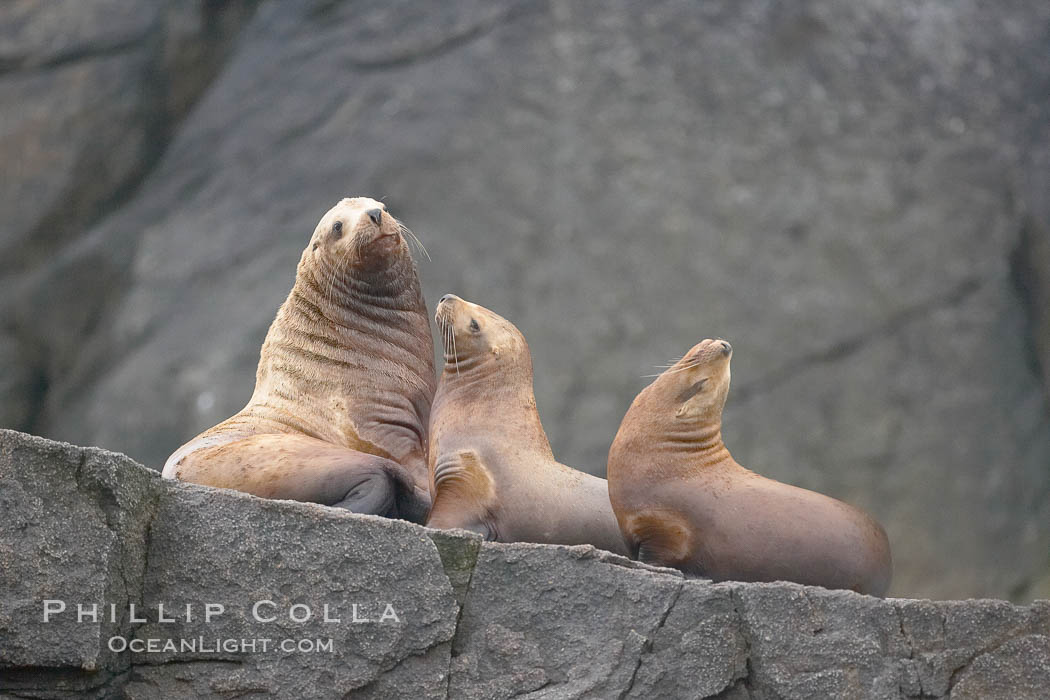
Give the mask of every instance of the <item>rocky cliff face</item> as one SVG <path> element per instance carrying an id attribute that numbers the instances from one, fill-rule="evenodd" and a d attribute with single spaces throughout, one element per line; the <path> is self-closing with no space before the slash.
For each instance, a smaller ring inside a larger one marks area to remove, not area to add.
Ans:
<path id="1" fill-rule="evenodd" d="M 790 584 L 710 584 L 586 547 L 483 543 L 470 533 L 439 531 L 309 504 L 267 501 L 237 493 L 166 481 L 122 455 L 0 430 L 0 697 L 48 698 L 296 697 L 301 698 L 676 698 L 689 697 L 750 698 L 1043 698 L 1050 683 L 1050 600 L 1021 607 L 994 600 L 939 602 L 871 597 Z"/>
<path id="2" fill-rule="evenodd" d="M 1050 6 L 1044 1 L 802 3 L 786 6 L 762 1 L 574 2 L 550 1 L 176 3 L 12 2 L 0 9 L 0 169 L 0 276 L 0 424 L 81 443 L 110 445 L 156 468 L 181 441 L 239 409 L 248 398 L 264 331 L 292 282 L 296 260 L 319 214 L 347 193 L 379 196 L 424 239 L 434 260 L 421 266 L 428 299 L 451 291 L 490 307 L 516 322 L 533 346 L 539 407 L 559 459 L 599 475 L 619 420 L 652 369 L 704 337 L 724 335 L 738 348 L 726 420 L 726 440 L 740 462 L 765 474 L 865 506 L 886 525 L 896 556 L 895 594 L 958 597 L 990 595 L 1026 600 L 1050 590 L 1050 424 L 1045 378 L 1050 376 L 1048 159 Z"/>

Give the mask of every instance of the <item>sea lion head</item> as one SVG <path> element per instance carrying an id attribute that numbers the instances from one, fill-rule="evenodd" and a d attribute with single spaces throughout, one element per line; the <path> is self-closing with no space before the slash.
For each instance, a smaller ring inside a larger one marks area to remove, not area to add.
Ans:
<path id="1" fill-rule="evenodd" d="M 526 364 L 531 368 L 531 361 L 526 341 L 520 331 L 510 322 L 485 307 L 466 301 L 453 294 L 445 294 L 438 303 L 435 320 L 441 333 L 446 362 L 460 366 L 493 360 L 505 365 Z"/>
<path id="2" fill-rule="evenodd" d="M 310 257 L 320 262 L 323 268 L 339 270 L 357 270 L 372 271 L 384 268 L 410 254 L 404 235 L 408 231 L 398 220 L 388 213 L 384 203 L 365 197 L 355 197 L 342 199 L 323 216 L 315 229 L 304 255 L 304 262 Z"/>
<path id="3" fill-rule="evenodd" d="M 682 358 L 659 376 L 650 388 L 661 405 L 672 408 L 677 419 L 685 421 L 700 421 L 719 420 L 727 397 L 730 383 L 730 362 L 733 348 L 727 341 L 719 339 L 705 339 L 691 348 Z"/>

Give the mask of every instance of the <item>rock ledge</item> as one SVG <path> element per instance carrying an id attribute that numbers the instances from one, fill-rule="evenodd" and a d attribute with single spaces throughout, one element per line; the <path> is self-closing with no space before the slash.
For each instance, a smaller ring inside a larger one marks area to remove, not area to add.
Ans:
<path id="1" fill-rule="evenodd" d="M 178 698 L 182 697 L 421 698 L 660 698 L 703 697 L 1038 698 L 1050 687 L 1050 601 L 1020 607 L 998 600 L 943 601 L 880 599 L 792 584 L 710 584 L 589 548 L 485 543 L 468 533 L 443 532 L 309 504 L 263 500 L 237 493 L 170 482 L 120 454 L 54 442 L 12 431 L 0 431 L 0 659 L 0 698 Z M 44 623 L 45 605 L 56 611 Z"/>

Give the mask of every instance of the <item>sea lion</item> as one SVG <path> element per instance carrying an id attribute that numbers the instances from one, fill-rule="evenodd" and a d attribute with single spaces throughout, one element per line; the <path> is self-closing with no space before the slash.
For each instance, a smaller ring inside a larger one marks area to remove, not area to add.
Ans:
<path id="1" fill-rule="evenodd" d="M 689 574 L 720 580 L 765 581 L 784 580 L 883 596 L 889 585 L 892 571 L 889 544 L 883 528 L 866 513 L 830 497 L 765 478 L 738 465 L 724 445 L 721 434 L 722 411 L 729 390 L 731 347 L 727 341 L 706 339 L 695 346 L 636 397 L 625 416 L 609 452 L 607 475 L 613 509 L 633 557 L 648 563 L 677 568 Z"/>
<path id="2" fill-rule="evenodd" d="M 462 528 L 477 532 L 494 541 L 593 545 L 611 552 L 627 553 L 609 502 L 606 481 L 563 465 L 555 459 L 538 414 L 533 387 L 533 367 L 529 348 L 521 332 L 510 322 L 487 309 L 448 294 L 439 301 L 435 318 L 443 339 L 445 365 L 437 386 L 430 423 L 430 489 L 433 503 L 427 526 L 438 528 Z"/>
<path id="3" fill-rule="evenodd" d="M 254 394 L 242 411 L 195 437 L 169 457 L 162 472 L 165 477 L 244 491 L 261 497 L 315 502 L 360 512 L 424 521 L 429 504 L 425 433 L 436 383 L 430 323 L 417 272 L 406 238 L 411 232 L 386 211 L 384 203 L 368 198 L 347 198 L 323 215 L 300 259 L 293 288 L 278 311 L 261 349 Z"/>

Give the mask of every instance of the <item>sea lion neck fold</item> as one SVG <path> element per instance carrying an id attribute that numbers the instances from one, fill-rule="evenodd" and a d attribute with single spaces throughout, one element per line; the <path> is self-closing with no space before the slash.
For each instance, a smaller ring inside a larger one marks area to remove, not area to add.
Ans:
<path id="1" fill-rule="evenodd" d="M 277 315 L 282 332 L 268 334 L 257 374 L 257 390 L 267 397 L 250 408 L 252 413 L 281 423 L 292 420 L 296 429 L 332 442 L 365 441 L 365 450 L 400 461 L 426 460 L 419 447 L 425 444 L 425 429 L 435 385 L 429 323 L 415 267 L 406 251 L 399 251 L 399 259 L 379 270 L 338 276 L 323 287 L 324 275 L 308 265 L 300 273 L 287 300 Z M 318 401 L 331 402 L 336 415 L 292 410 L 288 396 L 313 395 Z M 352 417 L 343 417 L 343 402 L 332 398 L 350 393 L 368 400 L 357 403 Z M 325 364 L 335 372 L 303 372 L 299 369 L 312 363 Z M 269 390 L 273 385 L 281 385 L 281 393 Z"/>
<path id="2" fill-rule="evenodd" d="M 639 394 L 632 403 L 629 412 L 636 424 L 636 429 L 626 436 L 627 441 L 644 440 L 646 448 L 690 458 L 688 462 L 699 468 L 732 459 L 722 439 L 722 411 L 728 392 L 730 377 L 729 362 L 732 352 L 731 346 L 723 340 L 705 340 L 694 347 Z"/>
<path id="3" fill-rule="evenodd" d="M 518 364 L 503 358 L 496 358 L 489 356 L 456 357 L 445 353 L 445 368 L 441 381 L 445 392 L 458 394 L 463 398 L 472 398 L 477 401 L 488 403 L 499 403 L 507 396 L 514 396 L 534 407 L 535 403 L 531 362 L 527 365 Z"/>
<path id="4" fill-rule="evenodd" d="M 401 312 L 419 313 L 422 295 L 415 266 L 407 250 L 397 251 L 397 257 L 382 268 L 371 270 L 339 269 L 329 261 L 314 263 L 306 259 L 309 249 L 304 255 L 292 293 L 301 298 L 330 320 L 345 325 L 346 318 L 361 314 L 368 318 Z"/>

